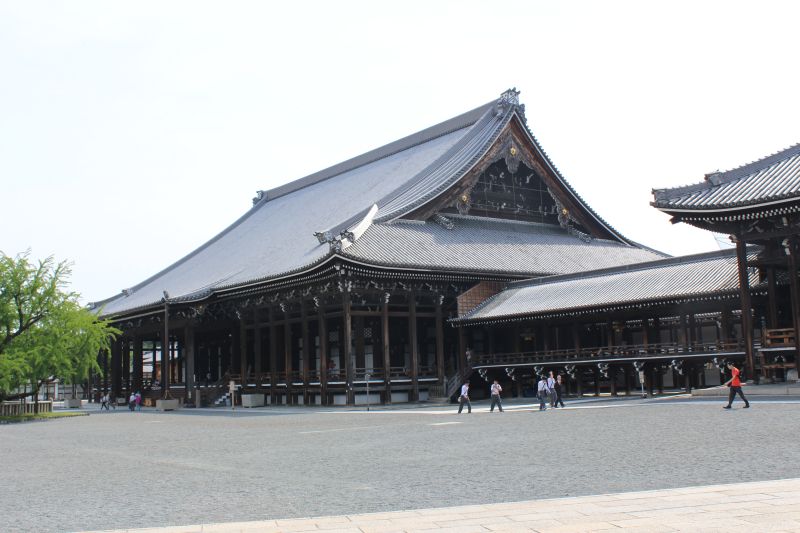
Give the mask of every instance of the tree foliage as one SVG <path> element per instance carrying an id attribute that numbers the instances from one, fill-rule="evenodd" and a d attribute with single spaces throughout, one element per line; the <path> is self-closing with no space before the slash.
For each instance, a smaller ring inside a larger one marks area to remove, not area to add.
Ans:
<path id="1" fill-rule="evenodd" d="M 56 262 L 52 257 L 36 262 L 32 261 L 27 252 L 12 258 L 0 252 L 0 399 L 23 385 L 29 385 L 35 395 L 43 382 L 54 377 L 75 381 L 85 379 L 93 369 L 99 371 L 97 356 L 100 350 L 108 350 L 112 339 L 121 332 L 78 303 L 78 294 L 68 290 L 68 279 L 72 271 L 68 262 Z"/>

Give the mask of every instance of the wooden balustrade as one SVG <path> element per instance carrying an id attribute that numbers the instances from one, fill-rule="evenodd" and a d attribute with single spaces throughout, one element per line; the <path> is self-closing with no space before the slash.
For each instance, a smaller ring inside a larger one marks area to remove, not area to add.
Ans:
<path id="1" fill-rule="evenodd" d="M 520 352 L 489 354 L 473 354 L 473 366 L 497 364 L 519 364 L 542 363 L 561 361 L 586 361 L 606 359 L 640 358 L 657 357 L 667 355 L 684 355 L 744 350 L 743 343 L 735 341 L 700 342 L 687 345 L 676 343 L 663 343 L 643 345 L 626 345 L 585 348 L 578 350 L 572 349 L 552 350 L 536 352 Z"/>
<path id="2" fill-rule="evenodd" d="M 25 414 L 34 414 L 35 410 L 35 403 L 31 401 L 32 402 L 8 401 L 10 402 L 0 402 L 0 416 L 21 416 Z M 38 409 L 39 413 L 52 412 L 52 401 L 39 401 L 38 404 L 39 408 Z"/>

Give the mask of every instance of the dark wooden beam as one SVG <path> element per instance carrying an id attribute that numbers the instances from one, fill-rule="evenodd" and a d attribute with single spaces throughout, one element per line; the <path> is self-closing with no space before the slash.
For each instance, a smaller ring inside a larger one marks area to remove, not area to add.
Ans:
<path id="1" fill-rule="evenodd" d="M 328 405 L 328 400 L 327 384 L 328 382 L 328 366 L 327 347 L 328 339 L 326 317 L 323 308 L 318 308 L 318 332 L 319 340 L 320 362 L 319 368 L 321 405 Z"/>
<path id="2" fill-rule="evenodd" d="M 391 365 L 389 319 L 389 311 L 388 313 L 390 295 L 387 292 L 384 296 L 381 317 L 382 347 L 385 385 L 384 394 L 384 404 L 391 404 L 391 376 L 390 371 Z"/>
<path id="3" fill-rule="evenodd" d="M 343 325 L 342 346 L 340 352 L 343 356 L 346 371 L 347 399 L 346 401 L 347 405 L 354 405 L 355 399 L 353 386 L 354 380 L 354 369 L 352 353 L 352 324 L 351 303 L 350 292 L 344 291 L 342 301 Z"/>
<path id="4" fill-rule="evenodd" d="M 442 307 L 442 302 L 441 298 L 437 296 L 435 306 L 435 326 L 436 360 L 437 382 L 440 384 L 444 384 L 444 339 Z"/>
<path id="5" fill-rule="evenodd" d="M 409 336 L 409 343 L 411 359 L 411 376 L 412 386 L 409 401 L 419 401 L 419 382 L 418 378 L 419 370 L 419 355 L 417 333 L 416 298 L 415 292 L 409 293 L 409 310 L 408 314 Z"/>
<path id="6" fill-rule="evenodd" d="M 749 282 L 749 278 L 747 270 L 747 255 L 746 246 L 743 240 L 739 239 L 736 246 L 738 270 L 740 289 L 741 313 L 741 320 L 742 332 L 744 337 L 745 347 L 747 374 L 747 379 L 755 379 L 755 370 L 753 348 L 753 330 L 751 310 L 751 299 Z"/>

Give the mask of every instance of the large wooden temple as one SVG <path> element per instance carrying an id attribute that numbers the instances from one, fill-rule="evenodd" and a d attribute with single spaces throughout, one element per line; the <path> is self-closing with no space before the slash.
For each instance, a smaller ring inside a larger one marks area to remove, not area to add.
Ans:
<path id="1" fill-rule="evenodd" d="M 93 384 L 123 397 L 130 390 L 143 390 L 148 398 L 177 398 L 192 406 L 219 402 L 233 381 L 237 393 L 264 393 L 271 403 L 324 405 L 408 401 L 450 396 L 460 380 L 500 378 L 515 382 L 520 395 L 530 377 L 547 369 L 567 372 L 573 391 L 628 390 L 644 376 L 649 388 L 671 386 L 684 374 L 687 385 L 716 382 L 709 366 L 723 358 L 751 357 L 753 320 L 741 311 L 744 294 L 776 312 L 769 317 L 776 332 L 786 319 L 778 287 L 787 278 L 759 248 L 673 259 L 627 239 L 596 214 L 559 173 L 529 129 L 517 90 L 508 90 L 496 100 L 437 125 L 272 190 L 258 192 L 249 211 L 203 246 L 150 278 L 92 306 L 124 332 L 101 358 L 106 370 Z M 795 359 L 777 351 L 768 364 L 790 363 Z"/>

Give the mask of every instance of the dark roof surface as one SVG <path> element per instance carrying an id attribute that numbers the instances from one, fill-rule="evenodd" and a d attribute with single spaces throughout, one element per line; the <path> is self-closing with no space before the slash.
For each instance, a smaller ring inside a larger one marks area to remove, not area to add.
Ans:
<path id="1" fill-rule="evenodd" d="M 512 283 L 508 288 L 459 318 L 471 322 L 481 322 L 515 317 L 560 314 L 640 302 L 654 302 L 727 292 L 737 293 L 739 286 L 736 254 L 734 249 L 667 259 L 592 272 Z M 750 277 L 751 285 L 757 283 L 757 273 L 751 270 Z"/>
<path id="2" fill-rule="evenodd" d="M 668 189 L 653 189 L 654 199 L 652 205 L 667 212 L 686 210 L 711 210 L 745 208 L 800 196 L 800 143 L 789 148 L 760 160 L 726 172 L 709 174 L 703 183 Z"/>
<path id="3" fill-rule="evenodd" d="M 352 259 L 382 265 L 465 271 L 494 271 L 514 274 L 564 273 L 602 265 L 623 264 L 652 259 L 656 253 L 622 243 L 600 240 L 587 244 L 555 227 L 555 233 L 510 222 L 459 222 L 452 233 L 435 224 L 424 223 L 416 225 L 395 220 L 445 191 L 484 156 L 502 131 L 515 116 L 524 124 L 524 111 L 516 99 L 516 91 L 507 91 L 498 99 L 447 121 L 334 166 L 258 195 L 252 208 L 224 231 L 174 264 L 119 295 L 94 305 L 107 316 L 147 309 L 160 304 L 165 289 L 173 301 L 193 301 L 205 298 L 216 290 L 262 282 L 309 269 L 337 253 Z M 354 244 L 339 251 L 330 241 L 347 234 L 345 230 L 355 233 Z M 568 191 L 575 193 L 554 169 Z M 373 223 L 362 220 L 369 211 Z M 619 236 L 605 222 L 611 236 Z M 578 198 L 592 216 L 599 218 Z"/>

